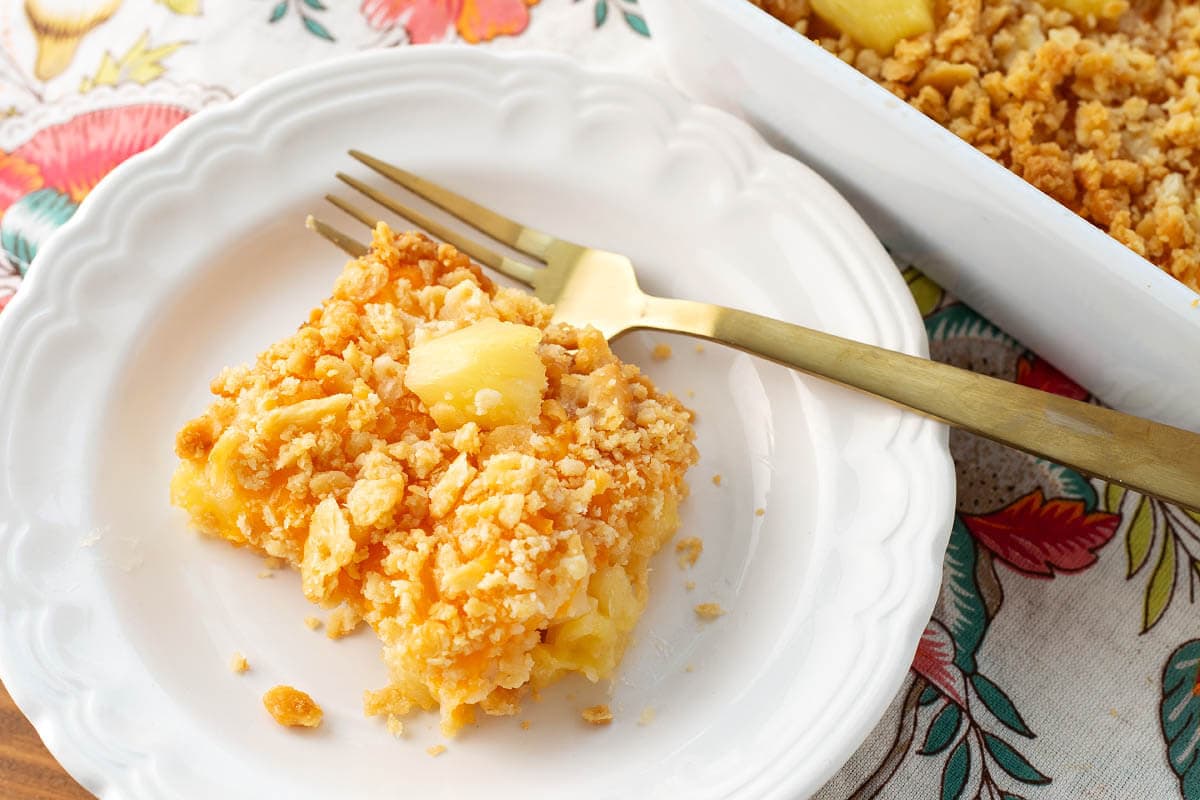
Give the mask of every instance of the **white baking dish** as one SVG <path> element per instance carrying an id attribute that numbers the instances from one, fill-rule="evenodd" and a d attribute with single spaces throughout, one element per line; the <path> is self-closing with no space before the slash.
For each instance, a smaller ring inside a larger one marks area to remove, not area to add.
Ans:
<path id="1" fill-rule="evenodd" d="M 694 97 L 742 115 L 777 145 L 808 163 L 841 190 L 899 258 L 908 260 L 1109 403 L 1127 411 L 1200 430 L 1200 308 L 1194 307 L 1195 293 L 813 43 L 743 0 L 643 0 L 645 11 L 673 81 Z"/>

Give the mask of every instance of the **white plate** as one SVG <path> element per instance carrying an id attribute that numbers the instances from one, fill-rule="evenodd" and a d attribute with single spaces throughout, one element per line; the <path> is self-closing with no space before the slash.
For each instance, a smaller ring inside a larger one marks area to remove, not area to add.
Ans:
<path id="1" fill-rule="evenodd" d="M 774 142 L 807 162 L 841 189 L 894 252 L 923 271 L 1107 402 L 1126 411 L 1200 431 L 1200 370 L 1187 355 L 1200 349 L 1200 311 L 1193 291 L 804 37 L 743 0 L 644 0 L 644 8 L 673 80 L 694 98 L 741 114 Z"/>
<path id="2" fill-rule="evenodd" d="M 924 329 L 904 285 L 882 248 L 844 202 L 808 169 L 770 150 L 745 125 L 656 85 L 595 74 L 550 57 L 498 57 L 463 49 L 407 48 L 319 66 L 281 78 L 184 124 L 103 182 L 40 257 L 0 327 L 0 661 L 2 677 L 54 753 L 85 786 L 107 798 L 559 797 L 790 798 L 813 792 L 859 744 L 899 687 L 935 597 L 952 511 L 954 478 L 942 426 L 730 351 L 674 339 L 676 356 L 662 364 L 647 357 L 659 337 L 631 336 L 618 349 L 696 407 L 702 462 L 692 473 L 683 531 L 704 537 L 705 552 L 692 574 L 681 573 L 668 552 L 656 562 L 650 607 L 611 691 L 616 720 L 604 730 L 583 725 L 577 709 L 605 698 L 605 688 L 569 681 L 527 708 L 528 732 L 513 719 L 487 718 L 432 760 L 424 748 L 438 740 L 432 716 L 416 718 L 402 742 L 361 714 L 361 691 L 386 681 L 373 635 L 331 642 L 303 627 L 308 607 L 292 574 L 259 581 L 260 559 L 191 533 L 167 500 L 174 430 L 206 404 L 208 378 L 290 331 L 329 290 L 342 258 L 301 226 L 342 169 L 359 172 L 343 150 L 353 145 L 395 160 L 549 231 L 632 255 L 649 290 L 746 307 L 914 353 L 925 353 Z M 327 710 L 326 723 L 310 736 L 275 727 L 259 704 L 263 690 L 282 681 L 308 689 Z M 712 624 L 696 621 L 691 605 L 718 600 L 730 613 Z M 233 651 L 245 652 L 254 669 L 236 677 L 226 667 Z M 657 711 L 651 724 L 637 724 L 647 706 Z"/>

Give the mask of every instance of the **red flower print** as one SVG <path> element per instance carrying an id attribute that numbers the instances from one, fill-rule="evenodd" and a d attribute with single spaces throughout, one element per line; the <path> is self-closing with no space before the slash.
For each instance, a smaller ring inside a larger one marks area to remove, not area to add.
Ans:
<path id="1" fill-rule="evenodd" d="M 84 113 L 65 122 L 41 130 L 27 142 L 12 152 L 11 156 L 37 166 L 44 186 L 66 193 L 74 202 L 79 202 L 99 180 L 121 162 L 154 144 L 169 130 L 190 115 L 186 109 L 164 105 L 146 104 L 105 109 Z M 0 212 L 13 201 L 3 202 L 8 188 L 8 179 L 0 163 Z"/>
<path id="2" fill-rule="evenodd" d="M 961 669 L 954 664 L 955 648 L 952 636 L 942 623 L 931 619 L 922 636 L 911 666 L 912 670 L 925 678 L 947 698 L 962 707 L 966 707 L 966 691 L 965 678 Z"/>
<path id="3" fill-rule="evenodd" d="M 191 114 L 186 108 L 159 104 L 140 104 L 90 111 L 39 131 L 9 154 L 0 150 L 0 265 L 21 275 L 28 269 L 44 239 L 73 214 L 79 203 L 102 177 L 123 161 L 153 145 L 168 131 Z"/>
<path id="4" fill-rule="evenodd" d="M 43 180 L 37 165 L 11 154 L 0 151 L 0 214 L 19 198 L 43 186 Z"/>
<path id="5" fill-rule="evenodd" d="M 1017 360 L 1016 383 L 1079 400 L 1085 400 L 1089 393 L 1045 360 L 1035 355 L 1027 354 Z"/>
<path id="6" fill-rule="evenodd" d="M 361 12 L 371 26 L 379 30 L 388 30 L 402 23 L 412 42 L 418 44 L 445 40 L 454 29 L 465 40 L 472 43 L 487 41 L 502 35 L 514 35 L 523 32 L 529 21 L 529 6 L 535 5 L 539 0 L 363 0 Z"/>
<path id="7" fill-rule="evenodd" d="M 1055 571 L 1072 572 L 1083 570 L 1096 562 L 1096 552 L 1112 538 L 1120 521 L 1119 515 L 1102 512 L 1088 512 L 1082 500 L 1058 498 L 1046 501 L 1041 490 L 1037 489 L 997 512 L 980 516 L 962 514 L 962 520 L 977 541 L 1014 569 L 1035 577 L 1054 577 Z"/>

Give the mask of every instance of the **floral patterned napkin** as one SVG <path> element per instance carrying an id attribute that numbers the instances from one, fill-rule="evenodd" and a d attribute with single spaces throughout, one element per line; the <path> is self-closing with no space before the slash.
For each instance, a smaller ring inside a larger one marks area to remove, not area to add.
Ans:
<path id="1" fill-rule="evenodd" d="M 849 798 L 1186 798 L 1200 800 L 1200 628 L 1193 605 L 1200 564 L 1200 516 L 1086 478 L 1068 469 L 956 432 L 951 439 L 959 480 L 958 513 L 947 553 L 942 595 L 903 689 L 869 740 L 819 795 L 822 800 Z M 636 0 L 51 0 L 3 0 L 0 4 L 0 311 L 13 296 L 39 247 L 70 216 L 98 180 L 121 161 L 150 146 L 178 122 L 283 70 L 363 49 L 448 41 L 484 46 L 557 50 L 587 62 L 661 77 L 651 37 Z M 934 358 L 1083 400 L 1088 392 L 911 268 L 904 273 L 926 320 Z"/>

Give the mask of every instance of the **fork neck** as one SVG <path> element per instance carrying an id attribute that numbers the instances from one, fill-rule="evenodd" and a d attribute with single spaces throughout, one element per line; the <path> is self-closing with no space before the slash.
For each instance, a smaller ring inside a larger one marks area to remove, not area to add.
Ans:
<path id="1" fill-rule="evenodd" d="M 701 302 L 651 296 L 647 295 L 645 305 L 640 319 L 634 327 L 682 333 L 710 339 L 717 338 L 721 317 L 729 310 L 718 306 Z"/>

